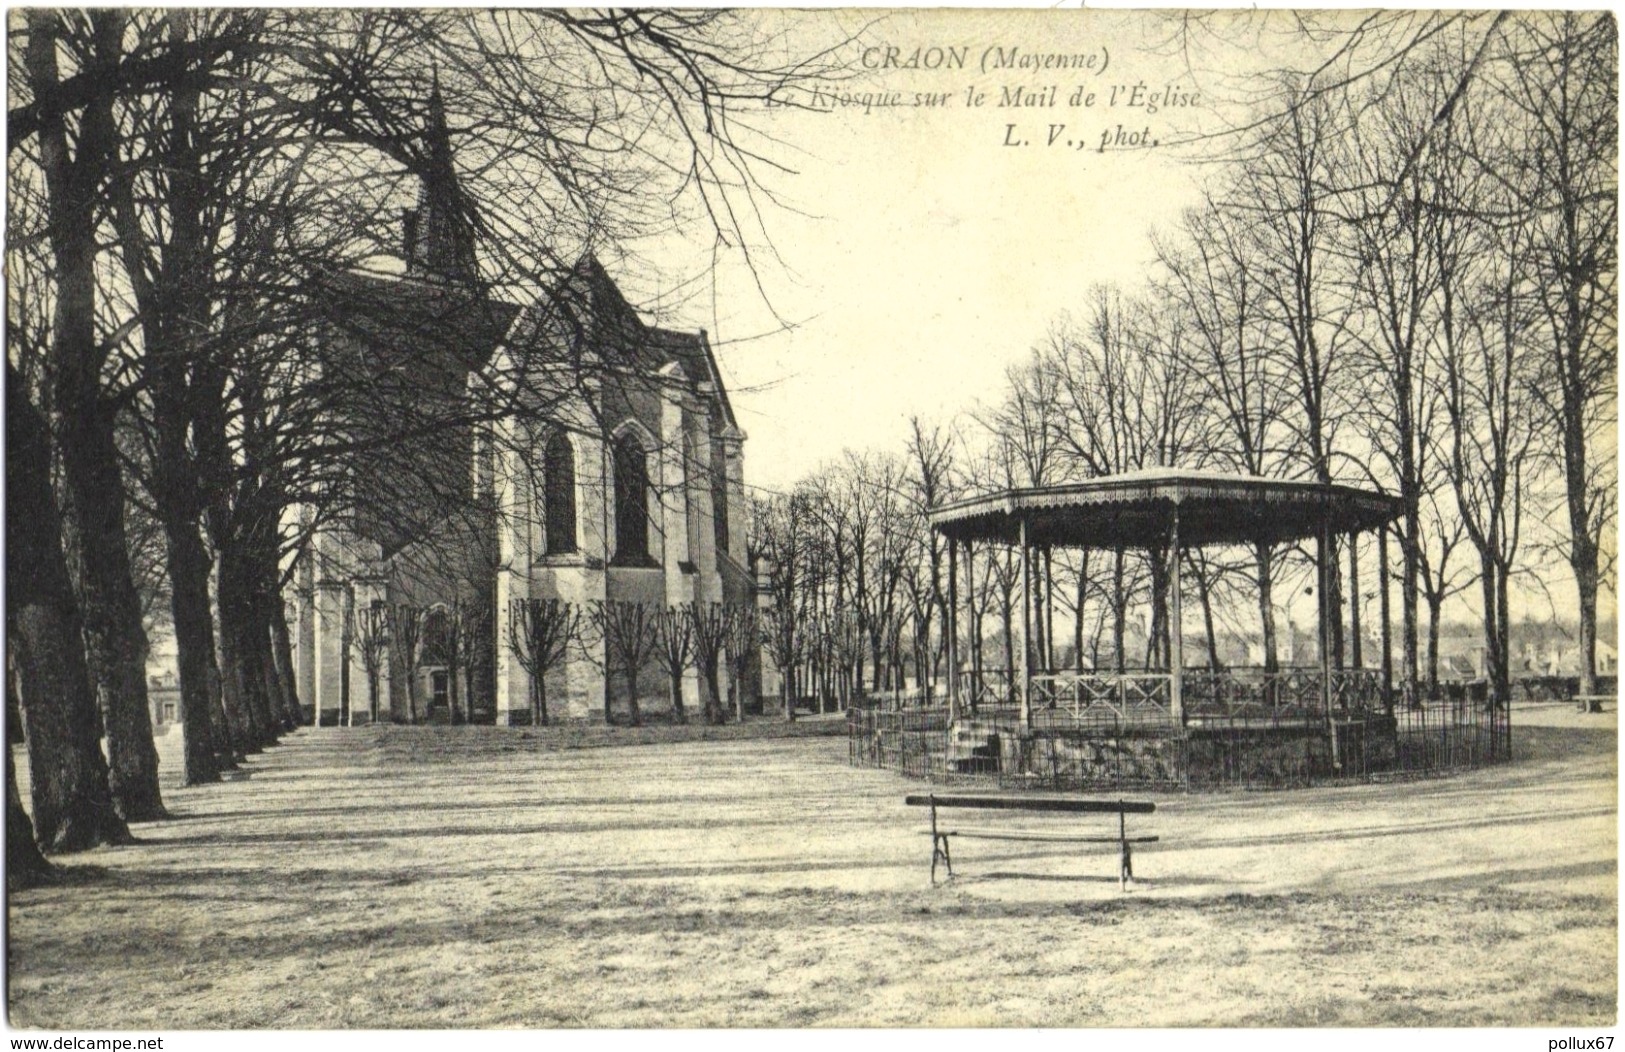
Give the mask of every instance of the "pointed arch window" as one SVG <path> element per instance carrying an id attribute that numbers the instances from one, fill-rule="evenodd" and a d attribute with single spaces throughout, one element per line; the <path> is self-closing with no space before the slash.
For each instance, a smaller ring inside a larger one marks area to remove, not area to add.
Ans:
<path id="1" fill-rule="evenodd" d="M 651 564 L 648 540 L 648 490 L 649 486 L 647 454 L 635 433 L 628 431 L 615 439 L 613 455 L 615 506 L 616 547 L 614 561 L 620 565 L 646 566 Z"/>
<path id="2" fill-rule="evenodd" d="M 446 608 L 442 605 L 437 605 L 429 610 L 425 616 L 421 630 L 420 657 L 420 665 L 425 668 L 444 666 L 449 663 L 450 640 L 450 624 Z"/>
<path id="3" fill-rule="evenodd" d="M 558 430 L 550 436 L 544 449 L 544 509 L 545 553 L 551 555 L 574 553 L 577 549 L 576 483 L 573 446 L 565 432 Z"/>

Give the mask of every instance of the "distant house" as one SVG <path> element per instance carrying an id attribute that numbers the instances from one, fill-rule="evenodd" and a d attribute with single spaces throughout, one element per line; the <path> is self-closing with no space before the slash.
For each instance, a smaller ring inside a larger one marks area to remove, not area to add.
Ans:
<path id="1" fill-rule="evenodd" d="M 155 732 L 162 733 L 167 732 L 168 727 L 180 722 L 180 687 L 176 671 L 172 668 L 149 676 L 148 697 L 152 721 Z"/>

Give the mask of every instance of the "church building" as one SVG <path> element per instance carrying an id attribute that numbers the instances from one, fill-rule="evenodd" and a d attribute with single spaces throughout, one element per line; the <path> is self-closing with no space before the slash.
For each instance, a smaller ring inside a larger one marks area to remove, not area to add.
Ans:
<path id="1" fill-rule="evenodd" d="M 344 274 L 324 283 L 319 357 L 334 382 L 333 429 L 351 451 L 344 472 L 329 484 L 343 496 L 305 514 L 310 541 L 296 564 L 296 660 L 299 695 L 312 719 L 326 725 L 383 721 L 529 723 L 533 686 L 512 640 L 513 600 L 554 599 L 570 603 L 583 628 L 545 683 L 551 718 L 603 720 L 630 706 L 655 714 L 669 707 L 670 679 L 651 659 L 631 676 L 589 621 L 600 603 L 637 602 L 653 615 L 684 603 L 748 606 L 757 602 L 747 556 L 741 433 L 705 332 L 672 331 L 647 324 L 590 252 L 528 303 L 492 295 L 481 282 L 475 254 L 474 211 L 459 188 L 438 91 L 433 98 L 417 206 L 401 216 L 402 274 Z M 682 678 L 686 709 L 701 707 L 699 678 L 690 670 Z M 758 685 L 736 685 L 753 699 Z"/>

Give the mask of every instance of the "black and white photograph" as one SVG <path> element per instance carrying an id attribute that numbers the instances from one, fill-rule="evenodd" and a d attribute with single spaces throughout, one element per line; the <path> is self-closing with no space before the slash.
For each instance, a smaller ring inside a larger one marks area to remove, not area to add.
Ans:
<path id="1" fill-rule="evenodd" d="M 187 1050 L 189 1033 L 378 1031 L 921 1031 L 1074 1031 L 1063 1044 L 1190 1027 L 1316 1041 L 1333 1028 L 1417 1048 L 1444 1028 L 1522 1032 L 1517 1048 L 1569 1052 L 1618 1024 L 1618 22 L 1608 10 L 177 7 L 8 10 L 5 263 L 6 1026 L 12 1047 Z"/>

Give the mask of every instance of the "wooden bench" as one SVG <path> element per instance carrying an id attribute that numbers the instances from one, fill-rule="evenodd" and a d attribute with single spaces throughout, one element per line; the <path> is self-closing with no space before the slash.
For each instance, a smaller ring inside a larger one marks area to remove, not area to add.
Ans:
<path id="1" fill-rule="evenodd" d="M 1599 713 L 1604 712 L 1606 703 L 1615 701 L 1615 696 L 1602 694 L 1582 695 L 1577 694 L 1573 698 L 1578 711 L 1585 713 Z"/>
<path id="2" fill-rule="evenodd" d="M 953 876 L 949 837 L 1020 841 L 1050 841 L 1080 843 L 1117 843 L 1120 849 L 1119 868 L 1120 888 L 1125 891 L 1133 878 L 1131 844 L 1157 842 L 1157 836 L 1127 837 L 1126 814 L 1153 814 L 1156 804 L 1148 802 L 1086 800 L 1077 798 L 1015 794 L 987 795 L 965 794 L 910 794 L 905 799 L 905 805 L 930 807 L 932 844 L 931 879 L 934 887 L 938 861 L 945 863 L 949 877 Z M 943 829 L 938 820 L 938 808 L 960 808 L 990 810 L 1013 810 L 1047 813 L 1115 813 L 1119 819 L 1116 837 L 1088 836 L 1062 833 L 1051 834 L 981 828 Z"/>

